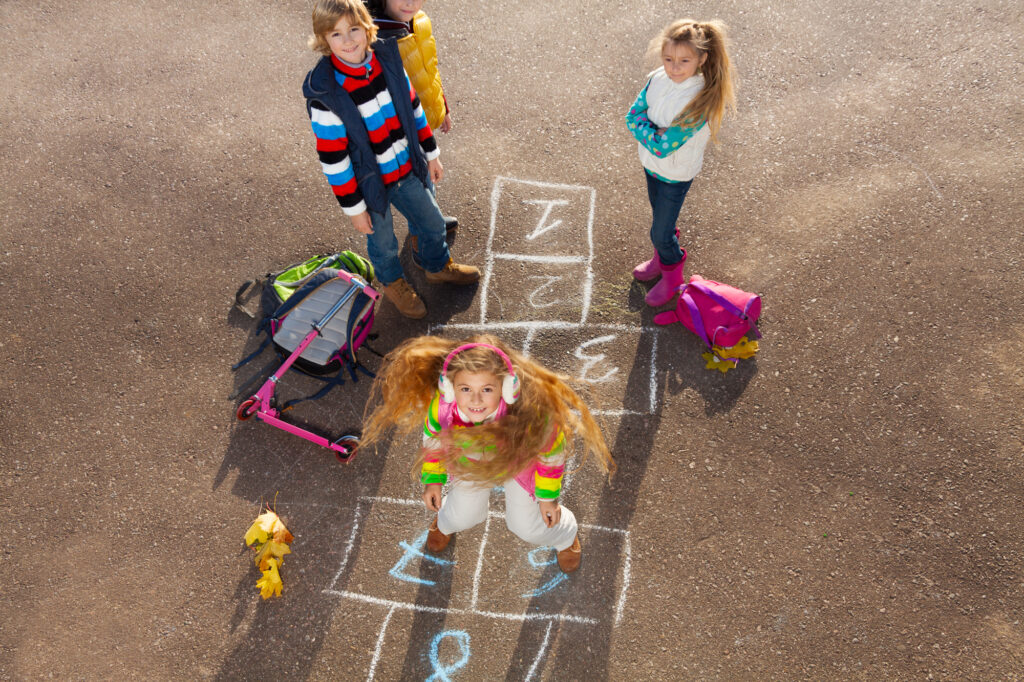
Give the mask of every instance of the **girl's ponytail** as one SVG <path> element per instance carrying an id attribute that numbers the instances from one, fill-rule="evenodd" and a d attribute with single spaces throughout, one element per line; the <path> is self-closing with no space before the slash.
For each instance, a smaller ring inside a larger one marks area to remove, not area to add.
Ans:
<path id="1" fill-rule="evenodd" d="M 733 111 L 735 107 L 734 71 L 727 50 L 726 25 L 720 21 L 697 22 L 689 19 L 685 19 L 674 22 L 659 35 L 662 50 L 670 42 L 688 43 L 699 56 L 707 56 L 700 68 L 705 80 L 704 88 L 673 121 L 673 125 L 694 126 L 706 122 L 709 127 L 712 140 L 717 142 L 717 135 L 726 110 Z"/>

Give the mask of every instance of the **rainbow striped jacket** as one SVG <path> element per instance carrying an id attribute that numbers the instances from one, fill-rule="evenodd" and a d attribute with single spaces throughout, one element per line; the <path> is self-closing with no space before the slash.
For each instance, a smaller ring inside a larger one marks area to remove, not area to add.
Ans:
<path id="1" fill-rule="evenodd" d="M 543 449 L 529 467 L 514 476 L 515 480 L 536 499 L 556 500 L 560 494 L 565 465 L 565 436 L 561 429 L 555 428 Z M 439 393 L 435 392 L 424 421 L 423 443 L 426 448 L 440 449 L 438 439 L 444 429 L 463 428 L 474 425 L 460 413 L 456 405 L 441 402 Z M 447 483 L 447 474 L 444 465 L 439 459 L 428 455 L 421 466 L 421 482 L 425 485 Z M 461 461 L 480 459 L 473 453 L 466 453 Z"/>

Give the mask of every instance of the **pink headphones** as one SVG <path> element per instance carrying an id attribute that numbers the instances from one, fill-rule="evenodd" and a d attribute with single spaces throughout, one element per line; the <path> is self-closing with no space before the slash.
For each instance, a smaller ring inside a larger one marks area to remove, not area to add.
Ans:
<path id="1" fill-rule="evenodd" d="M 457 347 L 451 351 L 444 361 L 438 383 L 441 399 L 447 403 L 454 403 L 456 399 L 454 386 L 447 376 L 447 369 L 454 356 L 463 351 L 477 347 L 488 348 L 502 358 L 508 368 L 509 374 L 504 377 L 502 383 L 502 398 L 505 403 L 510 405 L 516 402 L 520 395 L 520 384 L 510 359 L 503 351 L 493 345 L 482 343 L 469 343 Z"/>

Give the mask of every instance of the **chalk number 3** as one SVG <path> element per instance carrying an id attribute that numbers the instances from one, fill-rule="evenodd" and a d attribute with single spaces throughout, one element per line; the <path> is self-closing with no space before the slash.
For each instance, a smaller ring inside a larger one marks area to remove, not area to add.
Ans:
<path id="1" fill-rule="evenodd" d="M 613 341 L 617 335 L 607 335 L 592 339 L 578 346 L 574 353 L 575 357 L 584 361 L 584 366 L 579 375 L 580 381 L 589 381 L 595 383 L 602 383 L 610 381 L 619 371 L 619 367 L 612 367 L 599 377 L 592 377 L 588 376 L 592 368 L 599 363 L 605 360 L 606 356 L 602 353 L 598 353 L 593 355 L 588 355 L 584 351 L 592 346 Z"/>

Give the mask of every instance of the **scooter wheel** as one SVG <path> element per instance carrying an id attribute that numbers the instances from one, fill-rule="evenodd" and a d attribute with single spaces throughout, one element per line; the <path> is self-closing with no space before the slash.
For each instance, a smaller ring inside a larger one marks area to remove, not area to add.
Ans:
<path id="1" fill-rule="evenodd" d="M 346 450 L 344 453 L 336 450 L 335 455 L 339 462 L 344 463 L 348 463 L 355 455 L 359 442 L 359 438 L 354 435 L 344 435 L 336 441 L 337 444 L 345 446 Z"/>
<path id="2" fill-rule="evenodd" d="M 251 397 L 242 402 L 237 409 L 236 414 L 237 419 L 244 421 L 250 419 L 256 412 L 257 399 L 255 397 Z"/>

